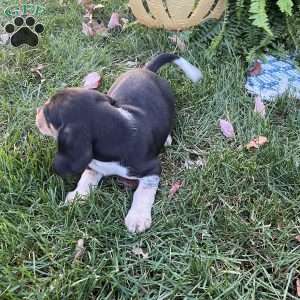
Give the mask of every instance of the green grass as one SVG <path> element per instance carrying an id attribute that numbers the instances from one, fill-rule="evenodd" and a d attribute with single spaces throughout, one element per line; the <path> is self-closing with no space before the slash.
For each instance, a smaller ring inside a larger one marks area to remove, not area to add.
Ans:
<path id="1" fill-rule="evenodd" d="M 169 32 L 150 29 L 134 24 L 122 32 L 113 34 L 107 38 L 89 39 L 81 33 L 82 9 L 74 2 L 60 7 L 57 1 L 48 1 L 46 14 L 39 19 L 47 27 L 37 48 L 14 48 L 7 46 L 0 48 L 0 208 L 0 299 L 223 299 L 242 300 L 295 299 L 294 282 L 300 271 L 300 249 L 295 237 L 300 231 L 299 215 L 300 185 L 300 117 L 299 104 L 293 99 L 285 97 L 267 107 L 267 118 L 263 120 L 253 113 L 254 100 L 247 96 L 244 87 L 245 70 L 240 58 L 230 54 L 212 57 L 194 42 L 181 54 L 204 71 L 205 79 L 201 84 L 193 85 L 172 65 L 161 70 L 161 75 L 170 81 L 177 98 L 177 123 L 173 135 L 175 143 L 162 154 L 163 172 L 160 188 L 153 211 L 153 227 L 145 233 L 134 236 L 128 233 L 123 222 L 130 205 L 132 194 L 119 188 L 114 180 L 106 179 L 86 202 L 67 207 L 61 205 L 67 191 L 74 188 L 76 177 L 64 181 L 53 173 L 51 166 L 56 147 L 54 141 L 41 137 L 34 126 L 35 109 L 57 90 L 66 86 L 79 86 L 83 77 L 89 72 L 98 70 L 103 76 L 102 91 L 106 91 L 117 77 L 128 68 L 129 60 L 143 65 L 154 54 L 164 51 L 175 51 L 168 41 Z M 229 142 L 222 137 L 218 128 L 218 119 L 228 117 L 234 124 L 237 134 L 235 141 Z M 130 15 L 125 1 L 102 1 L 105 6 L 102 16 L 106 21 L 115 9 L 125 16 Z M 256 135 L 266 135 L 270 142 L 256 152 L 249 152 L 240 147 Z M 203 169 L 185 170 L 184 161 L 191 155 L 205 159 L 207 163 Z M 81 237 L 85 240 L 86 252 L 81 262 L 72 265 L 76 243 Z M 173 199 L 167 198 L 171 183 L 178 179 L 185 180 L 185 185 Z M 48 65 L 43 72 L 46 80 L 43 84 L 29 71 L 39 63 Z M 137 257 L 131 250 L 141 246 L 150 258 Z M 0 6 L 1 11 L 12 1 L 4 1 Z M 10 20 L 3 17 L 2 25 Z"/>

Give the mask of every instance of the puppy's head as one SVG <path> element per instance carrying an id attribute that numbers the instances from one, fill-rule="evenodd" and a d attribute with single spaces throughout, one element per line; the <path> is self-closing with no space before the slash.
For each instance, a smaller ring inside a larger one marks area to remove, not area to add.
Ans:
<path id="1" fill-rule="evenodd" d="M 54 168 L 57 173 L 62 176 L 81 172 L 86 168 L 93 158 L 91 125 L 92 112 L 96 103 L 105 101 L 105 96 L 97 92 L 88 90 L 78 89 L 66 89 L 57 93 L 41 107 L 37 109 L 36 120 L 36 124 L 41 134 L 53 137 L 58 141 L 58 151 L 54 160 Z"/>

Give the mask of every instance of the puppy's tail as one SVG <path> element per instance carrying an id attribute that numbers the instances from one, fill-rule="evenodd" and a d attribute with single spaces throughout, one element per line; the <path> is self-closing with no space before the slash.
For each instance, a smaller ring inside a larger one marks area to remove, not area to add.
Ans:
<path id="1" fill-rule="evenodd" d="M 168 63 L 172 63 L 176 65 L 185 73 L 187 77 L 193 81 L 194 83 L 202 79 L 203 77 L 202 72 L 196 67 L 183 58 L 173 54 L 164 53 L 157 56 L 150 61 L 144 68 L 151 71 L 155 73 L 159 70 L 159 68 Z"/>

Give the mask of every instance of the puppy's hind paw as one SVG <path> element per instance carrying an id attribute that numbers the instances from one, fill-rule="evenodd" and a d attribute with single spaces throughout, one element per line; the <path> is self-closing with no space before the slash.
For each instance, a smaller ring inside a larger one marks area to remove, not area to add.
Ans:
<path id="1" fill-rule="evenodd" d="M 127 215 L 125 219 L 125 224 L 129 232 L 134 233 L 139 233 L 143 232 L 147 229 L 151 227 L 151 222 L 152 222 L 151 218 L 151 214 L 140 213 L 132 210 L 130 210 Z"/>

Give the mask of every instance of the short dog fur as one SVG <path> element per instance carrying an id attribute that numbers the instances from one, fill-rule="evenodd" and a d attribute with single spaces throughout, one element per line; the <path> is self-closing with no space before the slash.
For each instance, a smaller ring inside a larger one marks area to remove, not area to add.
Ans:
<path id="1" fill-rule="evenodd" d="M 161 54 L 155 58 L 143 68 L 129 71 L 118 78 L 106 95 L 97 91 L 80 88 L 68 88 L 58 92 L 41 107 L 37 109 L 36 124 L 42 134 L 54 137 L 58 144 L 58 150 L 54 159 L 54 169 L 60 176 L 82 173 L 81 177 L 75 190 L 69 193 L 66 198 L 67 203 L 72 202 L 79 197 L 86 197 L 104 176 L 116 175 L 131 179 L 138 179 L 139 183 L 133 197 L 132 205 L 125 219 L 125 224 L 130 232 L 142 232 L 151 226 L 151 210 L 158 187 L 161 170 L 160 163 L 158 156 L 165 143 L 169 143 L 175 116 L 175 100 L 169 85 L 167 81 L 159 77 L 156 73 L 160 67 L 167 63 L 173 63 L 183 70 L 190 79 L 195 82 L 202 78 L 201 71 L 189 63 L 184 59 L 172 54 Z"/>

